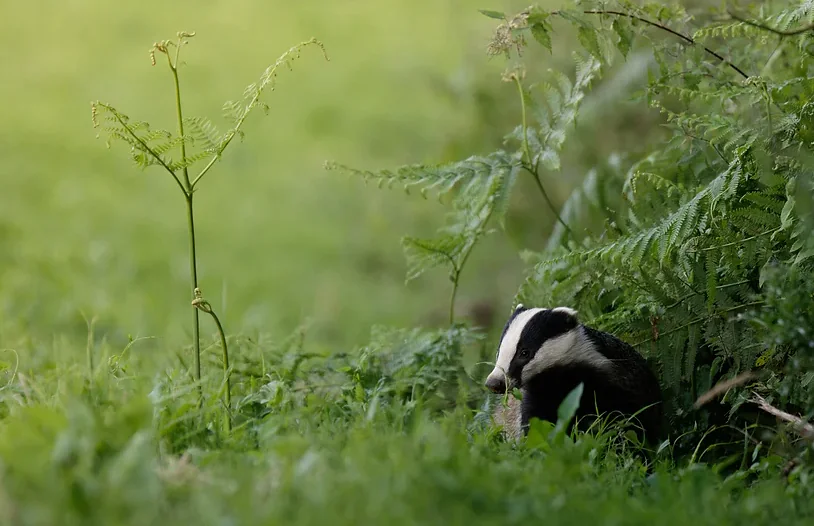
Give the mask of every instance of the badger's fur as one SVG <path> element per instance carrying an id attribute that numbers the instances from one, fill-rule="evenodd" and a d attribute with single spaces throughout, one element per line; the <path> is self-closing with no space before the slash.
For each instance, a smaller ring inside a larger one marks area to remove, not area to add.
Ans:
<path id="1" fill-rule="evenodd" d="M 577 312 L 567 307 L 549 309 L 529 308 L 519 305 L 507 321 L 500 340 L 495 367 L 486 380 L 486 386 L 493 392 L 502 394 L 517 387 L 522 392 L 522 402 L 509 394 L 507 406 L 499 405 L 494 415 L 495 421 L 502 426 L 507 439 L 515 439 L 527 433 L 529 422 L 533 417 L 556 423 L 558 407 L 568 393 L 581 383 L 585 386 L 576 416 L 578 428 L 585 429 L 596 415 L 629 417 L 638 427 L 640 437 L 650 442 L 660 439 L 662 415 L 662 396 L 658 382 L 643 357 L 628 344 L 613 336 L 581 324 Z"/>

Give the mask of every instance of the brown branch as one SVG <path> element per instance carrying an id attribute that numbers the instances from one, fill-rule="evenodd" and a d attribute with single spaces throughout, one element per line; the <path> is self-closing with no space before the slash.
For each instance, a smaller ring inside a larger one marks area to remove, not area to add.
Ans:
<path id="1" fill-rule="evenodd" d="M 728 10 L 728 15 L 733 19 L 737 21 L 753 27 L 767 31 L 783 37 L 788 36 L 795 36 L 810 31 L 814 30 L 814 24 L 813 24 L 792 30 L 780 30 L 761 23 L 744 18 Z"/>
<path id="2" fill-rule="evenodd" d="M 721 62 L 725 64 L 742 76 L 746 79 L 750 78 L 744 71 L 718 53 L 697 42 L 692 38 L 657 22 L 649 20 L 634 14 L 611 10 L 585 10 L 583 14 L 606 15 L 625 17 L 631 19 L 636 20 L 671 34 L 692 45 L 697 45 Z M 551 14 L 560 15 L 560 11 L 553 11 Z"/>
<path id="3" fill-rule="evenodd" d="M 753 397 L 750 401 L 755 404 L 764 411 L 784 421 L 792 424 L 799 435 L 808 440 L 814 441 L 814 425 L 810 424 L 799 417 L 788 413 L 777 408 L 768 403 L 763 397 L 756 393 L 753 393 Z"/>
<path id="4" fill-rule="evenodd" d="M 694 408 L 698 409 L 720 395 L 732 388 L 742 385 L 757 377 L 753 372 L 748 371 L 729 379 L 718 383 L 705 393 L 698 397 L 694 405 Z"/>

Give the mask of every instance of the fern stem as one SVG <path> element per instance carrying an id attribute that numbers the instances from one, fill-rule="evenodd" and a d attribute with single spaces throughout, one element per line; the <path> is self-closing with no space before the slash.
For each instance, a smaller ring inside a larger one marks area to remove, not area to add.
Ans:
<path id="1" fill-rule="evenodd" d="M 800 35 L 800 34 L 814 30 L 814 24 L 807 25 L 793 30 L 780 30 L 761 23 L 744 18 L 729 10 L 728 14 L 731 18 L 737 21 L 753 27 L 767 31 L 782 37 L 793 36 Z"/>
<path id="2" fill-rule="evenodd" d="M 688 250 L 687 253 L 705 252 L 728 247 L 736 245 L 743 243 L 768 235 L 776 232 L 782 230 L 782 227 L 778 227 L 754 235 L 743 239 L 719 245 L 708 247 L 703 248 L 699 250 Z"/>
<path id="3" fill-rule="evenodd" d="M 697 318 L 685 324 L 659 334 L 659 338 L 663 338 L 665 336 L 679 331 L 701 322 L 712 319 L 712 318 L 742 309 L 754 306 L 761 305 L 766 302 L 762 300 L 752 302 L 743 304 L 719 311 L 710 316 L 705 316 Z M 632 344 L 635 348 L 647 342 L 655 341 L 652 337 Z"/>
<path id="4" fill-rule="evenodd" d="M 455 318 L 455 302 L 459 286 L 460 276 L 484 228 L 491 218 L 495 210 L 494 206 L 490 206 L 489 211 L 484 218 L 478 225 L 473 236 L 471 241 L 464 251 L 459 263 L 456 266 L 453 262 L 453 284 L 450 296 L 449 313 L 449 322 L 451 326 L 454 322 Z"/>
<path id="5" fill-rule="evenodd" d="M 611 10 L 585 10 L 583 14 L 600 15 L 607 15 L 623 17 L 639 21 L 645 24 L 659 29 L 675 36 L 692 45 L 697 45 L 709 54 L 741 75 L 745 79 L 750 78 L 743 70 L 716 52 L 699 43 L 691 37 L 678 32 L 657 22 L 652 21 L 634 14 Z M 563 16 L 559 11 L 553 11 L 552 14 Z"/>
<path id="6" fill-rule="evenodd" d="M 188 226 L 189 240 L 190 271 L 193 299 L 198 288 L 195 229 L 194 225 L 193 194 L 189 193 L 186 197 Z M 195 378 L 200 384 L 201 378 L 201 357 L 199 333 L 200 327 L 198 309 L 193 309 L 193 340 L 194 358 Z M 201 401 L 203 397 L 202 388 L 199 384 L 200 397 Z"/>
<path id="7" fill-rule="evenodd" d="M 222 358 L 225 386 L 225 400 L 226 412 L 225 425 L 227 433 L 231 433 L 232 427 L 231 406 L 232 408 L 231 397 L 231 390 L 230 367 L 227 343 L 224 331 L 221 323 L 219 319 L 208 303 L 206 303 L 205 311 L 212 316 L 217 328 L 221 342 L 222 350 Z"/>
<path id="8" fill-rule="evenodd" d="M 513 75 L 513 79 L 517 87 L 521 105 L 521 114 L 523 137 L 523 144 L 525 159 L 522 164 L 526 171 L 530 173 L 535 181 L 546 202 L 558 221 L 565 229 L 568 234 L 572 236 L 572 231 L 562 218 L 547 193 L 540 179 L 536 163 L 532 167 L 532 162 L 528 138 L 527 113 L 524 92 L 520 81 L 517 75 Z"/>
<path id="9" fill-rule="evenodd" d="M 170 62 L 170 68 L 172 72 L 174 81 L 176 102 L 176 107 L 178 126 L 178 131 L 181 142 L 180 146 L 182 171 L 183 176 L 187 191 L 190 195 L 192 192 L 192 187 L 190 183 L 186 161 L 186 138 L 184 134 L 183 115 L 182 110 L 180 84 L 178 72 L 177 68 L 178 64 L 178 56 L 180 52 L 180 41 L 176 55 L 176 61 L 174 65 Z"/>
<path id="10" fill-rule="evenodd" d="M 230 133 L 213 157 L 201 171 L 192 181 L 190 188 L 190 192 L 205 174 L 209 171 L 240 130 L 251 109 L 257 104 L 262 93 L 262 89 L 258 89 L 250 101 L 245 107 L 243 112 L 236 122 Z M 283 59 L 302 48 L 310 44 L 317 45 L 321 49 L 326 60 L 329 59 L 321 42 L 313 38 L 294 46 L 290 49 L 282 56 L 278 60 L 268 73 L 268 78 L 274 78 L 277 70 L 282 64 L 288 64 Z"/>
<path id="11" fill-rule="evenodd" d="M 517 75 L 513 75 L 513 79 L 517 87 L 521 105 L 521 118 L 523 134 L 523 144 L 526 161 L 524 161 L 530 165 L 532 163 L 528 138 L 527 115 L 525 97 L 521 83 Z"/>
<path id="12" fill-rule="evenodd" d="M 198 182 L 209 170 L 212 167 L 219 157 L 219 154 L 216 154 L 195 178 L 192 180 L 191 185 L 193 189 Z"/>
<path id="13" fill-rule="evenodd" d="M 544 198 L 547 204 L 559 223 L 561 224 L 569 235 L 572 235 L 572 231 L 568 224 L 564 221 L 553 203 L 544 187 L 536 170 L 524 163 L 523 168 L 531 174 L 537 186 Z"/>
<path id="14" fill-rule="evenodd" d="M 455 319 L 455 305 L 458 286 L 458 282 L 460 273 L 457 270 L 453 272 L 453 283 L 450 295 L 449 304 L 449 324 L 452 325 Z"/>
<path id="15" fill-rule="evenodd" d="M 688 299 L 702 293 L 694 290 L 693 292 L 689 293 L 675 301 L 674 303 L 666 307 L 665 310 L 670 310 L 676 307 Z M 737 286 L 747 284 L 751 281 L 749 280 L 744 280 L 736 282 L 721 285 L 714 288 L 717 290 L 723 290 Z"/>
<path id="16" fill-rule="evenodd" d="M 178 131 L 181 141 L 181 160 L 183 179 L 186 189 L 185 197 L 187 209 L 189 243 L 190 273 L 193 301 L 198 288 L 197 263 L 193 200 L 193 189 L 190 183 L 186 161 L 186 154 L 180 84 L 178 72 L 178 66 L 180 50 L 182 43 L 180 36 L 174 65 L 167 55 L 174 82 Z M 199 331 L 200 325 L 198 310 L 193 308 L 193 345 L 195 377 L 198 383 L 199 397 L 199 405 L 202 405 L 203 397 L 201 382 L 201 357 Z"/>

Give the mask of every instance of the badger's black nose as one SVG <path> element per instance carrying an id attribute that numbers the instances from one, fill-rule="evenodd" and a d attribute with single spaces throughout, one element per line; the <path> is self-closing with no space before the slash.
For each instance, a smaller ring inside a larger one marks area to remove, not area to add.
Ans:
<path id="1" fill-rule="evenodd" d="M 491 376 L 487 378 L 485 385 L 488 389 L 495 393 L 504 393 L 506 390 L 506 385 L 504 379 L 500 377 L 495 376 Z"/>

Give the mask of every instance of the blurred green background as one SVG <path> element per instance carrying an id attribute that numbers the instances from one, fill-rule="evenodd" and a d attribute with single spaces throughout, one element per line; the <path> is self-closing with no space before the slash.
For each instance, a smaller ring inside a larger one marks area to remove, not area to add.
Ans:
<path id="1" fill-rule="evenodd" d="M 372 324 L 429 325 L 445 323 L 449 283 L 442 270 L 404 286 L 405 265 L 399 242 L 401 235 L 430 235 L 442 222 L 446 209 L 435 201 L 365 186 L 362 181 L 322 169 L 326 159 L 365 169 L 392 168 L 405 163 L 447 161 L 494 150 L 519 120 L 515 87 L 500 80 L 507 61 L 484 52 L 497 21 L 479 14 L 479 7 L 515 13 L 527 4 L 500 0 L 477 4 L 461 0 L 290 2 L 249 0 L 116 3 L 73 0 L 57 3 L 38 1 L 17 4 L 0 21 L 0 55 L 4 73 L 0 97 L 0 347 L 22 350 L 61 341 L 84 345 L 87 318 L 97 316 L 96 335 L 122 347 L 128 335 L 158 337 L 138 350 L 145 353 L 189 343 L 188 253 L 184 203 L 172 180 L 159 169 L 138 170 L 121 143 L 108 150 L 91 125 L 90 102 L 98 99 L 156 127 L 175 130 L 171 74 L 162 62 L 152 68 L 148 54 L 151 44 L 183 30 L 198 33 L 184 50 L 181 74 L 185 116 L 211 116 L 217 124 L 223 102 L 234 98 L 288 47 L 314 36 L 324 42 L 331 60 L 326 63 L 315 48 L 307 48 L 292 72 L 282 71 L 276 92 L 266 94 L 270 114 L 254 113 L 245 125 L 246 140 L 233 143 L 202 185 L 196 199 L 200 283 L 206 297 L 220 314 L 228 333 L 265 333 L 281 339 L 309 320 L 309 341 L 314 348 L 347 350 L 365 342 Z M 541 243 L 553 221 L 531 183 L 520 181 L 532 191 L 518 191 L 508 234 L 489 237 L 476 251 L 462 278 L 458 309 L 461 315 L 488 323 L 490 309 L 497 311 L 497 325 L 523 277 L 519 250 Z M 567 167 L 547 183 L 559 203 L 577 174 Z M 539 54 L 539 75 L 551 65 L 550 54 Z M 566 45 L 559 46 L 563 68 L 572 69 Z M 214 332 L 205 320 L 204 336 Z"/>

